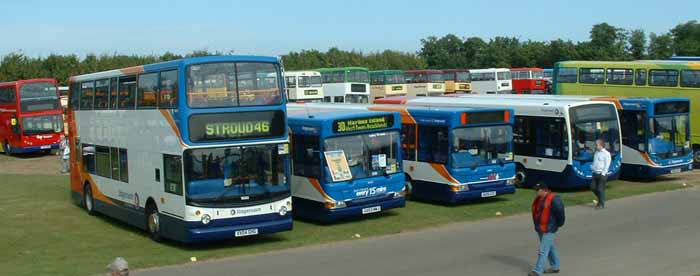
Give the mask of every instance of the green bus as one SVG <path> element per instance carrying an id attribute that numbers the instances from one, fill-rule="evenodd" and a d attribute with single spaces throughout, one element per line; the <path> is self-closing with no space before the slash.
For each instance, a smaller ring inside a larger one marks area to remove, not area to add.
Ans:
<path id="1" fill-rule="evenodd" d="M 563 95 L 597 95 L 623 97 L 682 97 L 690 99 L 691 139 L 696 168 L 700 162 L 700 61 L 641 60 L 628 62 L 598 61 L 565 61 L 556 63 L 554 67 L 553 86 L 553 93 Z"/>
<path id="2" fill-rule="evenodd" d="M 324 102 L 339 103 L 368 103 L 370 91 L 369 86 L 370 81 L 368 68 L 362 67 L 339 67 L 337 68 L 321 68 L 313 70 L 321 73 L 324 93 Z"/>

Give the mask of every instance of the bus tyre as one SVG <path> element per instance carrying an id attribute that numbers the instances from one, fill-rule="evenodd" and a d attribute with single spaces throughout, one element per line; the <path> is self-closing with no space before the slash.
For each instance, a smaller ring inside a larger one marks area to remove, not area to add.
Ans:
<path id="1" fill-rule="evenodd" d="M 700 150 L 694 153 L 694 159 L 695 165 L 696 167 L 700 165 Z"/>
<path id="2" fill-rule="evenodd" d="M 156 205 L 152 202 L 147 204 L 146 209 L 146 227 L 150 237 L 154 241 L 159 242 L 163 239 L 160 234 L 160 224 L 159 213 Z"/>
<path id="3" fill-rule="evenodd" d="M 410 198 L 412 194 L 413 190 L 413 187 L 412 182 L 410 178 L 406 178 L 405 183 L 405 194 L 406 198 Z"/>
<path id="4" fill-rule="evenodd" d="M 86 211 L 90 216 L 95 215 L 94 204 L 94 200 L 90 184 L 86 184 L 84 188 L 83 195 L 83 204 Z"/>
<path id="5" fill-rule="evenodd" d="M 524 170 L 520 169 L 516 171 L 515 178 L 515 183 L 516 187 L 520 187 L 521 188 L 523 187 L 526 180 L 526 174 Z"/>

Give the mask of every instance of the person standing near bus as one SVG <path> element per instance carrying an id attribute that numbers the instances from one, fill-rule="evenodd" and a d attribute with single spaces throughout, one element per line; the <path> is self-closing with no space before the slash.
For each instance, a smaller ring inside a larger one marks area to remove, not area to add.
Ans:
<path id="1" fill-rule="evenodd" d="M 556 195 L 544 184 L 535 184 L 536 193 L 536 197 L 532 205 L 532 212 L 534 227 L 540 242 L 538 252 L 538 256 L 535 267 L 527 276 L 539 276 L 543 274 L 559 273 L 560 269 L 560 260 L 554 243 L 555 235 L 559 228 L 563 226 L 565 222 L 565 210 L 563 202 L 560 197 Z M 550 269 L 544 269 L 545 263 L 548 259 L 550 265 Z"/>
<path id="2" fill-rule="evenodd" d="M 68 173 L 69 169 L 70 149 L 69 142 L 68 144 L 68 139 L 64 136 L 61 137 L 60 149 L 59 153 L 61 157 L 62 167 L 61 173 L 64 174 Z"/>
<path id="3" fill-rule="evenodd" d="M 597 139 L 596 142 L 596 150 L 591 167 L 593 174 L 592 178 L 591 187 L 592 192 L 596 195 L 597 199 L 596 209 L 601 209 L 605 208 L 605 191 L 608 171 L 611 163 L 611 155 L 605 148 L 605 143 L 603 139 Z"/>

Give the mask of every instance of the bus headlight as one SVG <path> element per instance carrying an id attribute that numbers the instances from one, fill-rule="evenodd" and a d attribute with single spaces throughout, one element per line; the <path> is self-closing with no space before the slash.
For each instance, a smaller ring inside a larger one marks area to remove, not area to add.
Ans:
<path id="1" fill-rule="evenodd" d="M 279 210 L 279 215 L 281 216 L 285 216 L 287 214 L 288 210 L 286 206 L 282 206 Z"/>
<path id="2" fill-rule="evenodd" d="M 403 197 L 404 196 L 403 191 L 401 192 L 395 192 L 393 193 L 393 197 L 394 199 Z"/>
<path id="3" fill-rule="evenodd" d="M 206 214 L 204 214 L 201 218 L 201 222 L 205 225 L 209 224 L 211 222 L 211 218 L 210 215 Z"/>
<path id="4" fill-rule="evenodd" d="M 508 185 L 514 185 L 515 183 L 515 179 L 513 178 L 509 179 L 506 181 L 507 186 Z"/>

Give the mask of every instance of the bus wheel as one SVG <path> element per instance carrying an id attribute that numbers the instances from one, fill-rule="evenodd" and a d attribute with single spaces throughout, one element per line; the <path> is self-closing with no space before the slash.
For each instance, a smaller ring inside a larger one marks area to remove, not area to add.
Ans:
<path id="1" fill-rule="evenodd" d="M 146 207 L 146 211 L 147 229 L 149 233 L 150 238 L 155 241 L 158 242 L 162 240 L 160 233 L 160 224 L 159 213 L 157 207 L 153 202 L 149 202 Z"/>
<path id="2" fill-rule="evenodd" d="M 696 151 L 694 155 L 694 159 L 695 165 L 696 166 L 700 165 L 700 150 L 698 151 Z"/>
<path id="3" fill-rule="evenodd" d="M 526 178 L 526 174 L 524 170 L 520 169 L 516 171 L 515 179 L 515 183 L 516 187 L 518 187 L 522 188 L 524 185 Z"/>
<path id="4" fill-rule="evenodd" d="M 413 189 L 413 187 L 411 179 L 407 177 L 405 181 L 405 194 L 406 198 L 408 198 L 412 195 Z"/>
<path id="5" fill-rule="evenodd" d="M 94 204 L 94 200 L 90 185 L 86 184 L 84 188 L 83 195 L 83 201 L 84 207 L 88 214 L 91 215 L 95 215 Z"/>

